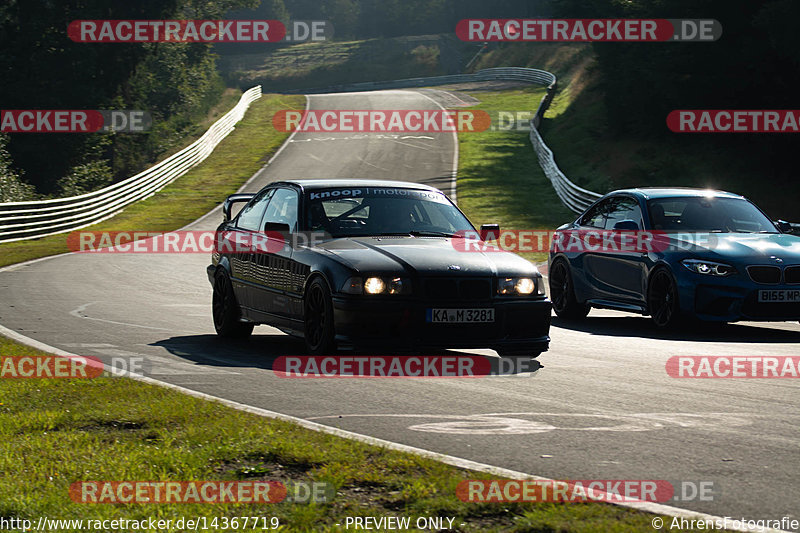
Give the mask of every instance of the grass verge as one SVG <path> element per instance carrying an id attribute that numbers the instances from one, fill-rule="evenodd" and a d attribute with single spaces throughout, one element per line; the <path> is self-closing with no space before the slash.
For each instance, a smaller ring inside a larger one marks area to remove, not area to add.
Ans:
<path id="1" fill-rule="evenodd" d="M 575 218 L 571 212 L 561 204 L 550 182 L 542 172 L 526 131 L 494 131 L 488 130 L 483 132 L 459 133 L 459 159 L 457 195 L 459 206 L 476 225 L 499 222 L 501 229 L 532 230 L 551 230 Z M 471 91 L 470 95 L 480 100 L 480 104 L 474 108 L 486 111 L 491 115 L 497 111 L 534 111 L 544 93 L 544 88 L 526 86 L 519 88 L 497 91 Z M 547 253 L 522 253 L 528 260 L 541 261 L 546 259 Z"/>
<path id="2" fill-rule="evenodd" d="M 101 377 L 93 379 L 0 379 L 0 517 L 30 519 L 35 525 L 39 517 L 92 520 L 198 517 L 276 517 L 286 531 L 344 531 L 345 517 L 411 517 L 430 516 L 454 518 L 453 531 L 508 531 L 615 532 L 652 531 L 652 515 L 606 504 L 495 504 L 464 503 L 455 497 L 456 486 L 464 479 L 485 479 L 489 476 L 460 469 L 411 454 L 393 451 L 301 428 L 289 422 L 264 418 L 127 378 Z M 203 480 L 279 481 L 292 488 L 317 481 L 331 486 L 329 501 L 323 503 L 229 504 L 87 504 L 71 501 L 68 488 L 73 481 L 180 481 Z M 39 356 L 44 353 L 0 337 L 0 354 Z M 58 530 L 79 530 L 73 525 Z"/>
<path id="3" fill-rule="evenodd" d="M 133 204 L 111 219 L 86 228 L 81 231 L 171 231 L 190 223 L 220 204 L 227 195 L 234 192 L 263 165 L 285 140 L 289 133 L 279 132 L 271 127 L 272 116 L 280 109 L 304 107 L 304 96 L 265 94 L 251 105 L 244 118 L 230 135 L 224 139 L 204 162 L 151 197 Z M 0 244 L 0 267 L 41 257 L 67 252 L 67 233 L 31 240 Z"/>

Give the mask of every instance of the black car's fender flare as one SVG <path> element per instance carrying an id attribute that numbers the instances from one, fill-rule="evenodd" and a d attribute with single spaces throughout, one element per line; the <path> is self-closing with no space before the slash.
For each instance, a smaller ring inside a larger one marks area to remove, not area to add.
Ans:
<path id="1" fill-rule="evenodd" d="M 228 274 L 232 276 L 232 269 L 230 263 L 230 259 L 226 256 L 222 256 L 216 266 L 216 270 L 219 270 L 221 268 L 227 271 Z"/>

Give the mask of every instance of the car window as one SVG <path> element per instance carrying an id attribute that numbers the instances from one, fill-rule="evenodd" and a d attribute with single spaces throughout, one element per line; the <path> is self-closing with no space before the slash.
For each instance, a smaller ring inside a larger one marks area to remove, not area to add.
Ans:
<path id="1" fill-rule="evenodd" d="M 654 229 L 670 231 L 706 232 L 761 233 L 777 233 L 775 226 L 766 216 L 747 200 L 738 198 L 724 198 L 686 197 L 684 198 L 673 198 L 655 199 L 648 201 L 648 207 Z"/>
<path id="2" fill-rule="evenodd" d="M 580 220 L 579 224 L 582 226 L 587 226 L 599 228 L 605 228 L 606 213 L 612 206 L 612 202 L 616 199 L 610 198 L 600 202 L 590 209 Z"/>
<path id="3" fill-rule="evenodd" d="M 296 231 L 298 218 L 297 212 L 298 210 L 298 194 L 295 190 L 282 188 L 276 190 L 269 203 L 262 224 L 262 229 L 264 224 L 269 222 L 274 223 L 284 223 L 289 225 L 291 231 Z"/>
<path id="4" fill-rule="evenodd" d="M 314 191 L 308 195 L 308 227 L 313 230 L 322 229 L 337 237 L 415 233 L 432 233 L 450 235 L 474 229 L 466 218 L 441 192 L 389 187 L 364 188 L 360 189 L 335 189 Z"/>
<path id="5" fill-rule="evenodd" d="M 611 204 L 606 216 L 605 229 L 609 230 L 613 230 L 617 224 L 623 221 L 634 221 L 641 230 L 643 228 L 642 213 L 638 203 L 635 199 L 628 197 L 617 197 Z"/>
<path id="6" fill-rule="evenodd" d="M 260 223 L 270 197 L 274 193 L 275 189 L 269 189 L 259 193 L 242 209 L 237 218 L 236 226 L 241 229 L 252 231 L 260 231 Z"/>
<path id="7" fill-rule="evenodd" d="M 582 226 L 590 226 L 594 228 L 602 228 L 605 224 L 605 218 L 603 214 L 604 205 L 608 204 L 608 200 L 604 200 L 597 204 L 586 212 L 586 214 L 581 217 L 579 224 Z"/>

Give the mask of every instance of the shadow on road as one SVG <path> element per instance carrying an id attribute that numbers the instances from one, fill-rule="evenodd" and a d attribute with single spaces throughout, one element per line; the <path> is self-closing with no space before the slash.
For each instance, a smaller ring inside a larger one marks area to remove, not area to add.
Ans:
<path id="1" fill-rule="evenodd" d="M 214 367 L 245 367 L 272 370 L 276 359 L 282 356 L 303 356 L 307 355 L 303 341 L 286 335 L 278 334 L 255 334 L 246 339 L 237 340 L 223 339 L 215 335 L 193 335 L 172 337 L 149 344 L 164 348 L 171 354 L 199 365 Z M 396 351 L 378 350 L 368 351 L 340 351 L 336 355 L 340 357 L 355 356 L 398 356 L 402 357 L 423 356 L 469 356 L 476 357 L 476 354 L 454 350 Z M 482 370 L 494 374 L 501 373 L 505 375 L 537 371 L 542 365 L 535 360 L 516 365 L 511 359 L 501 362 L 500 357 L 486 356 L 489 361 L 487 366 L 481 365 Z"/>
<path id="2" fill-rule="evenodd" d="M 207 366 L 218 367 L 251 367 L 267 369 L 271 369 L 274 361 L 281 356 L 290 356 L 305 355 L 305 347 L 303 342 L 286 335 L 278 334 L 255 334 L 248 338 L 232 340 L 219 337 L 215 335 L 192 335 L 171 337 L 151 344 L 165 349 L 170 353 L 183 359 Z"/>
<path id="3" fill-rule="evenodd" d="M 769 323 L 758 325 L 735 323 L 731 324 L 721 323 L 702 323 L 690 324 L 684 327 L 665 331 L 656 329 L 649 318 L 633 316 L 595 317 L 590 316 L 583 320 L 567 320 L 554 316 L 551 323 L 553 327 L 597 335 L 624 337 L 633 337 L 664 340 L 703 342 L 773 343 L 800 343 L 800 329 L 790 330 L 771 327 Z"/>

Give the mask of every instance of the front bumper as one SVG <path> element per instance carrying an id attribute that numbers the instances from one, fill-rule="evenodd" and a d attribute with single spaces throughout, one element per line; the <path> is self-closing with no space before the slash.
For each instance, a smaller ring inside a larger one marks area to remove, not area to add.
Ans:
<path id="1" fill-rule="evenodd" d="M 211 264 L 207 266 L 207 274 L 209 281 L 213 287 L 215 279 L 215 274 L 217 269 L 217 265 L 213 264 Z"/>
<path id="2" fill-rule="evenodd" d="M 799 290 L 800 286 L 781 284 L 776 285 L 758 284 L 747 279 L 735 278 L 708 279 L 704 277 L 701 284 L 688 277 L 678 280 L 679 298 L 682 311 L 686 314 L 703 320 L 724 322 L 747 321 L 791 321 L 800 320 L 800 302 L 786 303 L 772 303 L 758 302 L 758 294 L 760 290 Z"/>
<path id="3" fill-rule="evenodd" d="M 551 301 L 544 299 L 535 300 L 449 301 L 421 301 L 391 297 L 372 300 L 367 297 L 334 296 L 333 302 L 337 341 L 341 346 L 364 347 L 380 347 L 384 349 L 388 346 L 399 349 L 442 348 L 489 348 L 519 355 L 545 351 L 549 348 L 549 334 L 551 311 Z M 426 321 L 427 310 L 431 308 L 466 309 L 491 307 L 495 309 L 495 322 L 489 323 L 437 324 Z"/>

